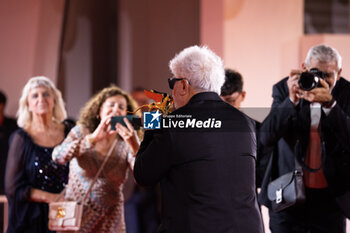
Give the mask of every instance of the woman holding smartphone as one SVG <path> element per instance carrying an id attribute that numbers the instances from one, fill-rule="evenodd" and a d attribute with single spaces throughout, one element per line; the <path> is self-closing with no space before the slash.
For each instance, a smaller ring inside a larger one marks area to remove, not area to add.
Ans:
<path id="1" fill-rule="evenodd" d="M 117 144 L 102 172 L 93 186 L 92 190 L 85 203 L 83 209 L 83 215 L 81 229 L 77 232 L 96 232 L 101 233 L 106 232 L 125 232 L 124 213 L 124 204 L 122 190 L 123 184 L 126 178 L 128 169 L 133 169 L 134 161 L 134 157 L 139 147 L 139 137 L 133 127 L 127 119 L 124 119 L 127 127 L 117 122 L 116 130 L 111 130 L 111 118 L 114 116 L 126 116 L 127 112 L 131 112 L 135 110 L 137 106 L 131 97 L 115 85 L 102 90 L 89 100 L 82 110 L 77 126 L 73 128 L 63 143 L 54 148 L 53 159 L 60 164 L 64 164 L 70 161 L 70 168 L 69 181 L 67 186 L 65 199 L 77 201 L 82 200 L 92 181 L 114 141 L 117 140 Z"/>

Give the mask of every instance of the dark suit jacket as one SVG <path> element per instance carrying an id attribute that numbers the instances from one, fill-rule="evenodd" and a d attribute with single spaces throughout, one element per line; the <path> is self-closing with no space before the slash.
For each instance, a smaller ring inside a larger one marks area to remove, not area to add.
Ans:
<path id="1" fill-rule="evenodd" d="M 254 123 L 238 110 L 221 100 L 217 94 L 212 92 L 198 93 L 191 98 L 187 105 L 173 112 L 172 116 L 189 115 L 194 119 L 204 120 L 213 119 L 223 122 L 220 129 L 206 128 L 197 129 L 193 128 L 175 129 L 150 130 L 146 132 L 135 162 L 134 175 L 137 182 L 142 185 L 151 185 L 160 181 L 162 193 L 162 224 L 157 232 L 196 233 L 256 233 L 263 232 L 262 222 L 256 199 L 255 184 L 255 168 L 256 146 Z"/>
<path id="2" fill-rule="evenodd" d="M 296 155 L 300 162 L 305 158 L 306 150 L 309 142 L 310 124 L 310 103 L 302 99 L 295 108 L 290 100 L 287 84 L 287 77 L 278 83 L 273 88 L 273 102 L 271 111 L 262 124 L 260 131 L 260 139 L 262 144 L 266 146 L 276 145 L 273 157 L 270 160 L 263 180 L 261 192 L 259 196 L 259 202 L 271 208 L 271 204 L 267 197 L 267 186 L 270 181 L 286 173 L 294 170 L 295 166 L 294 159 Z M 323 165 L 324 173 L 330 189 L 335 198 L 347 196 L 350 189 L 350 89 L 350 83 L 341 77 L 337 82 L 332 92 L 333 97 L 336 99 L 337 103 L 327 117 L 322 110 L 320 125 L 321 123 L 321 139 L 325 146 L 325 159 Z M 350 209 L 349 202 L 343 197 L 340 206 L 343 210 L 346 216 L 350 218 Z M 301 143 L 296 147 L 297 141 Z"/>

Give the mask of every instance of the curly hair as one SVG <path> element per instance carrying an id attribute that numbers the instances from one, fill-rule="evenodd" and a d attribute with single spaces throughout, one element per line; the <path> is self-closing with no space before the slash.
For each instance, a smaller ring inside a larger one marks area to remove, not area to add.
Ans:
<path id="1" fill-rule="evenodd" d="M 131 113 L 137 109 L 137 104 L 135 100 L 128 94 L 120 88 L 114 85 L 105 88 L 100 91 L 91 98 L 85 105 L 80 112 L 79 123 L 87 127 L 90 132 L 93 132 L 97 127 L 100 122 L 99 114 L 101 107 L 106 100 L 110 97 L 118 95 L 122 96 L 126 99 L 127 103 L 127 112 Z M 141 114 L 133 114 L 139 116 Z"/>

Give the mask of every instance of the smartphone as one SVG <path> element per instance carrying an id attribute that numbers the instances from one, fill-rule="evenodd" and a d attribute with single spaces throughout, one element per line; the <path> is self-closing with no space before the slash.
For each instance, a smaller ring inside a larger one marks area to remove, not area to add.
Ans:
<path id="1" fill-rule="evenodd" d="M 124 116 L 113 116 L 111 119 L 111 128 L 112 130 L 116 130 L 116 124 L 119 123 L 126 127 L 128 127 L 127 126 L 124 121 L 124 118 L 127 118 L 130 123 L 131 123 L 135 130 L 138 130 L 142 126 L 141 119 L 140 117 L 133 115 L 128 115 Z"/>

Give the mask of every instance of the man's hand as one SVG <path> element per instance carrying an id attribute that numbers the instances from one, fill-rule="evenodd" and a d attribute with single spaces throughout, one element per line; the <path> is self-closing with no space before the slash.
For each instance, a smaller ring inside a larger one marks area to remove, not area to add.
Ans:
<path id="1" fill-rule="evenodd" d="M 298 103 L 300 98 L 298 94 L 300 92 L 300 88 L 299 87 L 298 82 L 300 75 L 303 72 L 300 70 L 292 70 L 290 73 L 290 75 L 287 81 L 287 85 L 289 90 L 289 97 L 295 106 Z"/>
<path id="2" fill-rule="evenodd" d="M 312 103 L 314 102 L 325 103 L 329 102 L 332 100 L 332 96 L 329 91 L 329 86 L 327 82 L 326 82 L 322 79 L 320 79 L 320 83 L 322 86 L 323 87 L 318 87 L 313 89 L 309 91 L 305 91 L 301 90 L 297 94 L 299 98 L 302 98 Z"/>

